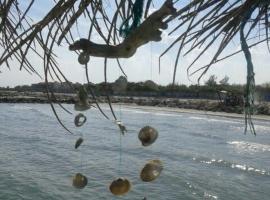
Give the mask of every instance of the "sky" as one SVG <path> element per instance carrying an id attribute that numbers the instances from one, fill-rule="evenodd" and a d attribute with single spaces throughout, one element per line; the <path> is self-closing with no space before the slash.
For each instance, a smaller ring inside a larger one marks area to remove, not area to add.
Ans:
<path id="1" fill-rule="evenodd" d="M 168 36 L 168 32 L 164 31 L 162 35 L 162 42 L 151 42 L 139 48 L 134 56 L 128 59 L 119 59 L 128 77 L 128 81 L 135 82 L 148 80 L 152 80 L 159 84 L 165 85 L 172 83 L 175 57 L 177 47 L 164 56 L 161 61 L 161 73 L 158 72 L 158 60 L 159 56 L 173 40 L 176 36 Z M 244 84 L 246 80 L 246 62 L 242 53 L 212 66 L 202 80 L 202 84 L 213 74 L 217 76 L 219 82 L 226 74 L 229 78 L 229 83 L 234 84 Z M 68 50 L 68 45 L 63 43 L 63 46 L 56 49 L 59 65 L 61 69 L 70 81 L 84 83 L 86 82 L 85 71 L 82 65 L 78 63 L 76 54 Z M 37 76 L 28 74 L 26 71 L 19 71 L 20 64 L 12 61 L 10 70 L 4 66 L 0 66 L 0 87 L 13 87 L 17 85 L 31 85 L 29 84 L 45 81 Z M 269 53 L 265 44 L 262 44 L 251 49 L 252 57 L 254 65 L 256 84 L 261 84 L 270 81 Z M 187 73 L 187 67 L 201 50 L 197 49 L 186 57 L 181 56 L 177 72 L 176 79 L 176 83 L 189 85 L 197 83 L 198 74 L 188 78 Z M 103 59 L 91 57 L 91 61 L 89 65 L 90 82 L 98 83 L 104 81 Z M 47 1 L 37 0 L 31 15 L 34 20 L 38 20 L 50 6 Z M 109 60 L 108 71 L 108 81 L 112 82 L 122 75 L 117 65 L 115 60 Z M 211 57 L 217 49 L 217 45 L 207 51 L 205 57 L 196 64 L 195 69 L 208 63 Z M 42 60 L 37 59 L 35 56 L 31 56 L 29 60 L 33 63 L 37 70 L 42 73 L 43 64 Z M 225 53 L 233 52 L 233 51 L 241 49 L 237 37 Z M 82 38 L 87 31 L 86 27 L 89 27 L 87 22 L 83 22 L 80 26 L 81 30 L 77 36 Z M 0 53 L 4 50 L 0 48 Z"/>

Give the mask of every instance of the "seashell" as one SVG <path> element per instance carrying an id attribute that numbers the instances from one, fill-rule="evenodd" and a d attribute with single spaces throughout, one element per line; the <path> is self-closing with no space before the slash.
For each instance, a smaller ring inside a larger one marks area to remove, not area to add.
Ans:
<path id="1" fill-rule="evenodd" d="M 131 185 L 128 179 L 123 178 L 119 178 L 115 180 L 114 180 L 111 184 L 109 188 L 112 194 L 119 196 L 128 193 L 131 188 Z"/>
<path id="2" fill-rule="evenodd" d="M 81 113 L 79 113 L 79 114 L 75 116 L 74 122 L 77 127 L 79 127 L 83 125 L 86 121 L 87 120 L 86 116 L 85 116 Z"/>
<path id="3" fill-rule="evenodd" d="M 112 88 L 114 92 L 122 92 L 126 90 L 128 83 L 127 78 L 125 76 L 121 76 L 113 83 Z"/>
<path id="4" fill-rule="evenodd" d="M 75 110 L 78 111 L 84 111 L 90 109 L 91 106 L 88 101 L 88 95 L 86 90 L 85 87 L 81 86 L 79 89 L 77 96 L 78 100 L 75 104 L 74 107 Z"/>
<path id="5" fill-rule="evenodd" d="M 82 173 L 77 173 L 73 178 L 73 185 L 75 188 L 82 189 L 86 186 L 88 182 L 87 177 L 81 174 Z"/>
<path id="6" fill-rule="evenodd" d="M 141 172 L 140 177 L 142 181 L 146 182 L 150 182 L 155 180 L 160 175 L 162 170 L 163 170 L 162 162 L 159 160 L 152 160 L 147 163 L 146 163 Z"/>
<path id="7" fill-rule="evenodd" d="M 78 102 L 74 104 L 74 109 L 77 111 L 85 111 L 91 108 L 91 106 L 88 102 L 80 103 L 82 102 Z"/>
<path id="8" fill-rule="evenodd" d="M 78 62 L 83 65 L 87 64 L 89 62 L 90 58 L 89 54 L 85 52 L 84 52 L 80 53 L 80 54 L 78 58 Z"/>
<path id="9" fill-rule="evenodd" d="M 138 135 L 139 140 L 141 141 L 143 146 L 148 146 L 154 143 L 158 136 L 158 132 L 155 128 L 148 126 L 144 126 L 146 127 L 143 127 L 140 131 Z"/>
<path id="10" fill-rule="evenodd" d="M 79 138 L 76 142 L 75 145 L 75 149 L 77 149 L 83 142 L 83 138 Z"/>
<path id="11" fill-rule="evenodd" d="M 78 98 L 80 102 L 84 102 L 88 100 L 88 94 L 86 88 L 83 86 L 82 85 L 79 89 L 77 96 L 78 94 Z"/>

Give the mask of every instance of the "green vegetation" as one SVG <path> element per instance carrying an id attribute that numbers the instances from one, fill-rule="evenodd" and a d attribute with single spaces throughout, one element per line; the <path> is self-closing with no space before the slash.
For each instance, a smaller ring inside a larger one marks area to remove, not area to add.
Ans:
<path id="1" fill-rule="evenodd" d="M 150 80 L 143 82 L 128 82 L 127 87 L 125 91 L 114 91 L 113 87 L 114 83 L 109 83 L 105 84 L 104 82 L 96 84 L 91 84 L 91 87 L 97 96 L 102 96 L 109 92 L 110 95 L 123 96 L 132 96 L 159 97 L 165 97 L 197 99 L 217 99 L 224 98 L 224 92 L 240 97 L 244 96 L 245 85 L 235 84 L 228 84 L 228 77 L 226 76 L 218 82 L 216 76 L 211 75 L 204 85 L 189 85 L 191 86 L 176 84 L 174 85 L 170 84 L 165 86 L 157 84 Z M 31 86 L 25 85 L 21 86 L 17 86 L 13 88 L 0 88 L 0 90 L 5 91 L 32 92 L 46 92 L 46 85 L 42 82 L 43 83 L 32 84 Z M 261 85 L 256 86 L 256 101 L 270 101 L 270 86 L 269 82 Z M 50 89 L 56 93 L 74 93 L 74 90 L 70 90 L 70 85 L 67 83 L 50 82 L 48 84 Z M 78 88 L 82 85 L 79 83 L 72 83 L 74 88 Z M 85 88 L 89 87 L 86 83 Z"/>

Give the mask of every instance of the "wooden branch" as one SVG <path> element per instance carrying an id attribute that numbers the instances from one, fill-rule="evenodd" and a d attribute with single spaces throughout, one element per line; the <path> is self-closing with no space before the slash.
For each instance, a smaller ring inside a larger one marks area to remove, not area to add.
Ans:
<path id="1" fill-rule="evenodd" d="M 127 58 L 133 56 L 138 48 L 143 45 L 151 41 L 160 41 L 162 32 L 158 29 L 165 29 L 168 27 L 167 23 L 163 22 L 164 19 L 169 16 L 175 14 L 176 10 L 173 6 L 172 0 L 167 0 L 160 9 L 156 11 L 152 14 L 137 28 L 126 37 L 123 42 L 115 46 L 107 44 L 98 44 L 90 41 L 86 39 L 81 39 L 73 43 L 75 44 L 70 45 L 69 49 L 72 51 L 81 50 L 85 53 L 89 54 L 90 56 L 112 58 Z"/>

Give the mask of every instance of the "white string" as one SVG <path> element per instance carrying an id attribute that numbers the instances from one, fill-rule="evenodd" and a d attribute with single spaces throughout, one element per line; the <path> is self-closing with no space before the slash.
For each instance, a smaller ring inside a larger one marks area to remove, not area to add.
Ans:
<path id="1" fill-rule="evenodd" d="M 120 129 L 119 138 L 119 165 L 118 172 L 119 176 L 121 176 L 122 160 L 122 133 Z M 121 124 L 122 122 L 122 112 L 121 99 L 119 102 L 119 118 Z M 121 74 L 121 71 L 119 67 L 118 69 L 119 73 L 119 78 Z"/>

